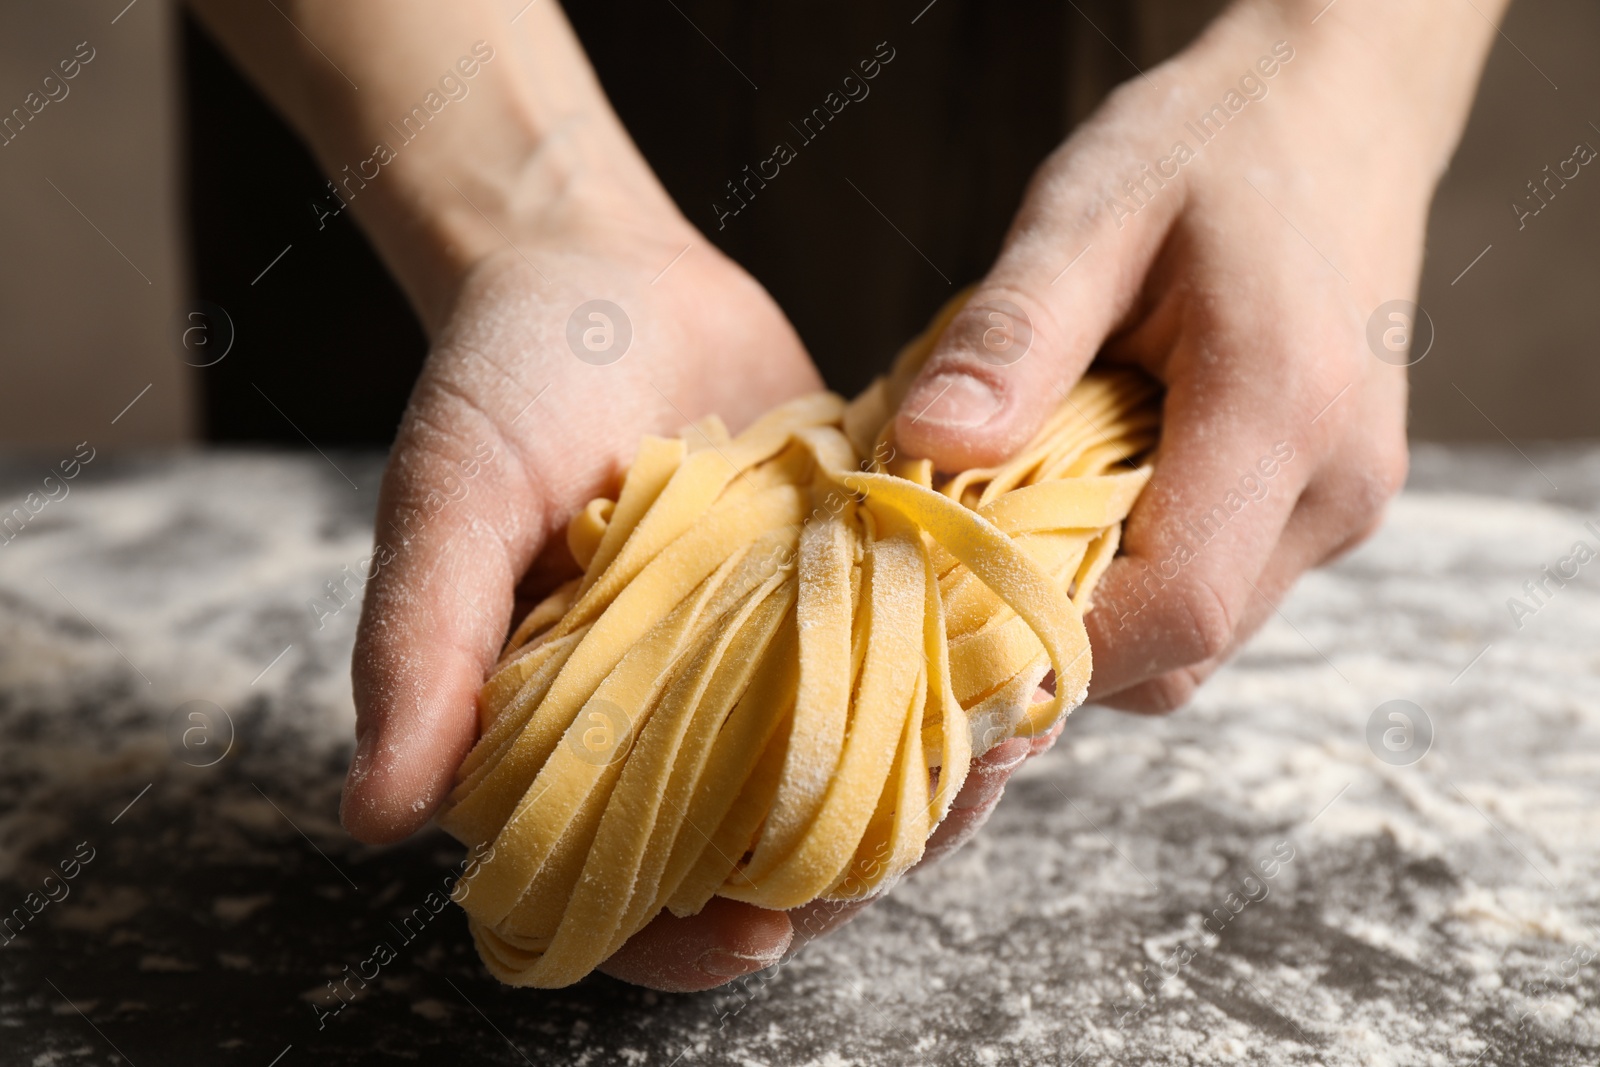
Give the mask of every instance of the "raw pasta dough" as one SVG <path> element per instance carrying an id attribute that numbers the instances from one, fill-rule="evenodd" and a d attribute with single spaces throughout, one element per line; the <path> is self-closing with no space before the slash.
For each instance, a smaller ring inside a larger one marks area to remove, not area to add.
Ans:
<path id="1" fill-rule="evenodd" d="M 596 499 L 570 522 L 568 542 L 584 573 L 539 604 L 519 626 L 479 700 L 481 734 L 438 821 L 485 858 L 459 895 L 483 961 L 502 982 L 556 988 L 583 978 L 663 909 L 693 915 L 715 894 L 774 909 L 875 894 L 911 867 L 962 784 L 972 758 L 1007 736 L 1042 733 L 1085 698 L 1091 657 L 1082 617 L 1096 581 L 1116 551 L 1122 521 L 1148 478 L 1158 422 L 1154 385 L 1134 372 L 1093 372 L 1073 389 L 1031 444 L 1010 462 L 936 482 L 929 463 L 896 457 L 889 428 L 900 397 L 955 308 L 954 304 L 855 402 L 820 393 L 780 406 L 735 437 L 713 416 L 669 439 L 646 436 L 615 500 Z M 1055 699 L 1032 704 L 1037 685 L 1053 669 Z"/>

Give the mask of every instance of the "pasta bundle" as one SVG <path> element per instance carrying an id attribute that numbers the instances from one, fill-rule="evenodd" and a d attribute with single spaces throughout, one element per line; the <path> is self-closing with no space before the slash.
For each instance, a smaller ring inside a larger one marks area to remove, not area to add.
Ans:
<path id="1" fill-rule="evenodd" d="M 783 404 L 734 437 L 712 416 L 672 438 L 645 437 L 615 499 L 596 499 L 570 522 L 568 543 L 584 574 L 555 591 L 522 621 L 479 699 L 481 735 L 438 822 L 463 843 L 487 851 L 462 902 L 481 956 L 497 978 L 514 985 L 561 987 L 583 978 L 662 910 L 693 915 L 715 894 L 776 910 L 879 893 L 913 865 L 965 779 L 971 759 L 1007 736 L 1041 734 L 1085 698 L 1091 658 L 1082 616 L 1151 468 L 1137 465 L 1157 443 L 1156 387 L 1135 372 L 1092 372 L 1074 388 L 1033 441 L 1009 462 L 937 481 L 929 463 L 896 456 L 890 430 L 898 401 L 955 309 L 953 305 L 900 355 L 894 370 L 851 403 L 823 393 Z M 1052 669 L 1055 698 L 1034 704 L 1032 694 Z"/>

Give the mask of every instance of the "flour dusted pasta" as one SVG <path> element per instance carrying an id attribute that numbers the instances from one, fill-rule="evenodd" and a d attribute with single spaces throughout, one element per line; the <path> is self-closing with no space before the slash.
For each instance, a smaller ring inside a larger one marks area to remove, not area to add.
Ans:
<path id="1" fill-rule="evenodd" d="M 928 463 L 895 456 L 890 426 L 899 400 L 955 306 L 902 353 L 894 370 L 851 403 L 825 393 L 781 405 L 735 437 L 711 416 L 673 438 L 645 437 L 615 499 L 596 499 L 570 522 L 568 543 L 584 572 L 537 606 L 518 627 L 479 699 L 481 734 L 438 821 L 464 844 L 494 848 L 463 901 L 480 954 L 494 975 L 511 984 L 558 988 L 581 979 L 662 910 L 693 915 L 715 894 L 774 909 L 877 893 L 912 866 L 964 780 L 972 758 L 1005 737 L 1045 732 L 1086 695 L 1091 657 L 1082 617 L 1148 473 L 1159 424 L 1154 385 L 1133 371 L 1093 371 L 1073 388 L 1031 443 L 1007 463 L 939 479 Z M 1053 669 L 1055 698 L 1032 703 L 1039 681 Z"/>

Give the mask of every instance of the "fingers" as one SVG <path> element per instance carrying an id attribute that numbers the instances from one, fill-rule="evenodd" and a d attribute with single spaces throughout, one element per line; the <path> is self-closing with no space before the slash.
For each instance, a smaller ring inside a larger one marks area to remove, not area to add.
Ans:
<path id="1" fill-rule="evenodd" d="M 357 716 L 357 746 L 344 789 L 340 819 L 356 838 L 371 843 L 400 840 L 423 826 L 452 786 L 454 772 L 477 736 L 476 696 L 505 639 L 514 585 L 535 546 L 541 513 L 515 468 L 517 462 L 491 426 L 429 391 L 425 381 L 400 433 L 380 494 L 373 561 L 356 642 L 352 673 Z"/>
<path id="2" fill-rule="evenodd" d="M 935 863 L 957 850 L 970 840 L 987 821 L 1003 794 L 1007 781 L 1030 755 L 1030 740 L 1025 738 L 1011 738 L 996 745 L 980 759 L 974 761 L 962 788 L 952 802 L 949 812 L 930 836 L 919 865 Z"/>
<path id="3" fill-rule="evenodd" d="M 1036 751 L 1043 751 L 1059 734 L 1059 725 L 1050 734 L 1035 738 L 1011 738 L 997 744 L 971 765 L 966 779 L 946 815 L 929 837 L 922 857 L 914 870 L 938 862 L 959 849 L 973 837 L 989 819 L 1002 796 L 1009 777 Z M 875 896 L 864 900 L 844 901 L 819 900 L 790 912 L 795 931 L 795 939 L 788 955 L 792 955 L 811 941 L 843 926 L 880 897 Z"/>
<path id="4" fill-rule="evenodd" d="M 684 992 L 708 989 L 790 958 L 809 942 L 843 926 L 880 897 L 846 901 L 819 900 L 787 912 L 774 912 L 717 896 L 697 915 L 682 919 L 664 911 L 605 962 L 599 970 L 615 978 L 662 991 Z M 1038 738 L 1011 738 L 994 746 L 973 764 L 949 814 L 931 836 L 919 867 L 946 856 L 970 838 L 992 813 L 1012 773 L 1029 758 L 1048 750 L 1059 736 L 1064 722 Z M 1048 699 L 1051 695 L 1041 690 L 1034 699 Z"/>
<path id="5" fill-rule="evenodd" d="M 1126 524 L 1122 555 L 1112 564 L 1095 593 L 1095 606 L 1086 619 L 1095 656 L 1090 698 L 1098 699 L 1160 675 L 1225 655 L 1258 594 L 1255 590 L 1316 461 L 1296 405 L 1283 395 L 1295 389 L 1276 377 L 1188 372 L 1178 367 L 1165 402 L 1162 444 L 1151 481 Z"/>
<path id="6" fill-rule="evenodd" d="M 1231 642 L 1223 652 L 1116 691 L 1105 690 L 1094 693 L 1094 700 L 1120 709 L 1145 713 L 1166 713 L 1186 705 L 1198 687 L 1244 644 L 1271 616 L 1300 575 L 1351 550 L 1377 530 L 1385 504 L 1402 487 L 1407 469 L 1404 439 L 1376 437 L 1369 430 L 1380 418 L 1357 417 L 1347 438 L 1335 451 L 1335 458 L 1311 483 L 1300 496 L 1272 554 L 1246 599 Z M 1380 382 L 1376 406 L 1387 404 Z M 1314 646 L 1307 653 L 1322 655 Z"/>
<path id="7" fill-rule="evenodd" d="M 1328 551 L 1320 516 L 1310 514 L 1303 503 L 1297 506 L 1267 566 L 1253 583 L 1252 595 L 1245 602 L 1231 642 L 1223 652 L 1114 692 L 1092 693 L 1091 700 L 1111 707 L 1144 714 L 1167 714 L 1186 705 L 1200 686 L 1235 653 L 1267 621 L 1299 575 L 1322 560 Z"/>
<path id="8" fill-rule="evenodd" d="M 1010 738 L 994 746 L 972 764 L 961 789 L 953 800 L 949 812 L 930 837 L 918 868 L 937 862 L 959 849 L 976 834 L 987 821 L 1003 795 L 1006 784 L 1024 762 L 1050 749 L 1059 737 L 1065 724 L 1064 718 L 1045 734 L 1032 738 Z M 1051 694 L 1042 689 L 1035 693 L 1035 703 L 1050 699 Z"/>
<path id="9" fill-rule="evenodd" d="M 882 898 L 880 894 L 865 899 L 846 901 L 818 900 L 788 912 L 794 932 L 793 940 L 784 956 L 785 960 L 791 958 L 812 941 L 834 931 L 847 924 L 870 905 Z"/>
<path id="10" fill-rule="evenodd" d="M 878 895 L 862 899 L 843 901 L 819 899 L 783 914 L 715 897 L 699 915 L 683 920 L 664 912 L 606 962 L 600 970 L 619 979 L 665 991 L 690 991 L 710 988 L 794 956 L 810 942 L 844 926 L 882 896 Z M 964 844 L 988 818 L 1003 791 L 1005 781 L 1043 739 L 1008 739 L 975 762 L 948 816 L 931 835 L 921 864 L 933 862 Z"/>
<path id="11" fill-rule="evenodd" d="M 667 992 L 689 992 L 709 989 L 780 962 L 791 942 L 794 931 L 788 914 L 714 896 L 697 915 L 681 918 L 664 911 L 599 967 L 602 972 L 623 981 Z"/>
<path id="12" fill-rule="evenodd" d="M 911 454 L 932 459 L 939 470 L 955 470 L 992 464 L 1008 457 L 1029 440 L 1135 301 L 1147 269 L 1184 200 L 1180 182 L 1148 177 L 1146 205 L 1137 214 L 1113 213 L 1106 195 L 1107 173 L 1141 173 L 1137 146 L 1108 152 L 1098 125 L 1067 143 L 1037 174 L 996 264 L 949 325 L 901 403 L 895 427 L 897 442 Z"/>
<path id="13" fill-rule="evenodd" d="M 913 870 L 919 870 L 950 855 L 972 838 L 987 821 L 998 803 L 1011 776 L 1029 759 L 1049 750 L 1060 736 L 1065 719 L 1046 733 L 1035 738 L 1011 738 L 996 745 L 972 763 L 962 788 L 952 802 L 951 809 L 930 836 L 921 859 Z M 789 912 L 794 929 L 794 940 L 787 955 L 792 956 L 811 941 L 844 926 L 880 896 L 861 900 L 841 901 L 820 900 Z M 1042 689 L 1035 692 L 1035 702 L 1049 700 L 1052 694 Z"/>

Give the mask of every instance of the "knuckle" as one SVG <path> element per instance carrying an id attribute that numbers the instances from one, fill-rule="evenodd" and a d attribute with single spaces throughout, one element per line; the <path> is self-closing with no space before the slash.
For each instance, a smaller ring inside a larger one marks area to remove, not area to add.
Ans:
<path id="1" fill-rule="evenodd" d="M 1189 661 L 1198 662 L 1216 658 L 1225 654 L 1232 644 L 1237 627 L 1237 609 L 1231 608 L 1214 581 L 1204 576 L 1195 576 L 1178 590 L 1178 605 L 1187 618 L 1193 650 Z"/>
<path id="2" fill-rule="evenodd" d="M 1188 670 L 1179 670 L 1154 678 L 1132 689 L 1116 695 L 1110 702 L 1121 709 L 1143 714 L 1164 715 L 1177 711 L 1188 704 L 1198 688 L 1199 683 L 1196 676 Z"/>
<path id="3" fill-rule="evenodd" d="M 1383 501 L 1390 499 L 1399 493 L 1404 486 L 1409 473 L 1409 452 L 1405 440 L 1401 440 L 1380 450 L 1374 464 L 1373 475 L 1376 482 L 1376 487 Z"/>
<path id="4" fill-rule="evenodd" d="M 1375 517 L 1359 528 L 1351 535 L 1333 549 L 1322 562 L 1328 562 L 1349 552 L 1372 538 L 1381 527 L 1382 523 L 1381 517 Z"/>
<path id="5" fill-rule="evenodd" d="M 443 459 L 454 459 L 471 453 L 476 444 L 486 441 L 498 451 L 506 446 L 494 415 L 488 411 L 470 389 L 442 375 L 433 375 L 420 384 L 402 419 L 399 440 L 425 454 L 433 454 Z"/>
<path id="6" fill-rule="evenodd" d="M 999 377 L 996 373 L 1015 363 L 1035 347 L 1035 339 L 1056 339 L 1061 335 L 1049 306 L 1020 287 L 1006 284 L 986 283 L 976 290 L 950 323 L 935 363 L 941 366 L 953 361 L 965 369 L 978 371 L 982 377 L 993 379 Z M 1054 350 L 1054 345 L 1045 345 L 1046 350 Z"/>
<path id="7" fill-rule="evenodd" d="M 1404 439 L 1393 443 L 1370 446 L 1349 468 L 1340 488 L 1343 508 L 1351 517 L 1352 525 L 1361 528 L 1375 527 L 1387 503 L 1401 491 L 1409 473 L 1409 455 Z"/>

